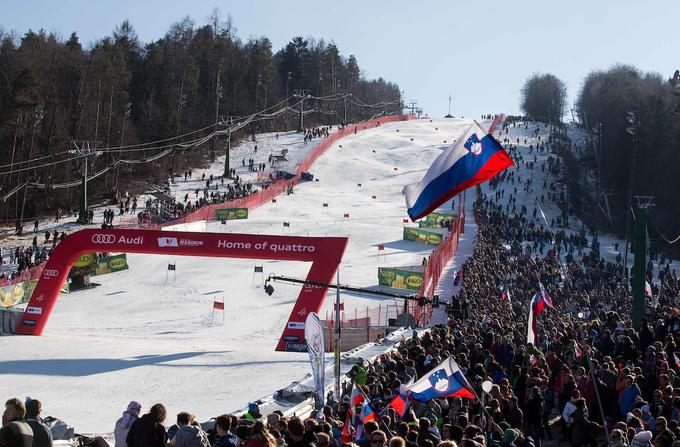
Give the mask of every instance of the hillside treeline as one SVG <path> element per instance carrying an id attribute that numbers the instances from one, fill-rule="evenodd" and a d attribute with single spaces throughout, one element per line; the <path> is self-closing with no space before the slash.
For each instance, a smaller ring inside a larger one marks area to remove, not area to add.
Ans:
<path id="1" fill-rule="evenodd" d="M 151 43 L 141 43 L 131 23 L 125 21 L 108 35 L 85 47 L 75 32 L 66 38 L 54 33 L 28 31 L 21 36 L 0 31 L 0 196 L 0 217 L 14 219 L 24 209 L 27 216 L 51 209 L 77 207 L 78 187 L 55 188 L 51 186 L 80 179 L 84 158 L 72 150 L 88 146 L 74 141 L 90 141 L 89 147 L 98 149 L 97 155 L 88 157 L 88 172 L 98 172 L 120 159 L 147 159 L 178 142 L 194 140 L 215 130 L 215 123 L 249 115 L 259 111 L 273 112 L 289 106 L 300 109 L 299 98 L 292 97 L 297 92 L 311 97 L 304 101 L 304 108 L 316 111 L 305 116 L 305 126 L 341 122 L 343 118 L 343 95 L 347 92 L 347 121 L 352 122 L 385 112 L 400 113 L 400 92 L 397 85 L 382 79 L 370 80 L 364 78 L 356 57 L 344 57 L 334 43 L 296 37 L 277 52 L 265 36 L 240 40 L 230 19 L 223 21 L 216 10 L 206 24 L 199 27 L 188 17 L 172 25 L 164 37 Z M 122 190 L 169 178 L 171 156 L 166 156 L 152 162 L 118 167 L 91 182 L 90 190 L 94 199 L 105 197 L 116 185 Z M 224 153 L 225 141 L 207 142 L 182 152 L 177 158 L 175 172 L 201 163 L 215 152 Z M 242 129 L 243 134 L 257 131 L 297 129 L 297 114 L 292 110 L 275 118 L 259 120 Z M 26 182 L 44 185 L 25 191 L 11 192 Z M 153 145 L 133 146 L 145 142 L 159 142 Z"/>
<path id="2" fill-rule="evenodd" d="M 581 158 L 591 173 L 597 172 L 597 162 L 594 129 L 601 125 L 602 136 L 601 157 L 601 176 L 602 188 L 612 192 L 609 201 L 612 218 L 613 230 L 621 234 L 625 228 L 629 193 L 629 177 L 633 171 L 632 195 L 654 196 L 655 207 L 649 210 L 648 228 L 650 237 L 655 245 L 671 249 L 680 254 L 676 247 L 680 244 L 667 244 L 661 234 L 671 239 L 680 234 L 680 174 L 680 115 L 678 111 L 678 92 L 673 90 L 678 82 L 656 73 L 645 73 L 631 65 L 617 65 L 605 70 L 591 71 L 584 80 L 576 101 L 577 120 L 589 131 L 591 145 L 586 147 L 579 141 L 571 142 L 582 147 Z M 560 96 L 544 88 L 540 94 L 533 95 L 528 104 L 541 103 L 544 111 L 549 108 L 548 104 L 559 102 Z M 584 218 L 592 224 L 594 207 L 589 210 L 583 209 Z M 609 223 L 602 212 L 600 219 L 600 228 L 607 230 Z M 542 117 L 534 108 L 524 110 L 529 116 Z M 588 191 L 592 196 L 589 202 L 595 204 L 595 189 Z M 536 81 L 531 78 L 526 85 L 537 85 Z M 605 208 L 604 201 L 600 201 L 601 207 Z"/>

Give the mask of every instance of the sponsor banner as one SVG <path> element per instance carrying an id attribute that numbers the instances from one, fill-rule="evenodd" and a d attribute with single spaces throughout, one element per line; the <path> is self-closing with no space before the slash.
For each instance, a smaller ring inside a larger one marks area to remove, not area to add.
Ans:
<path id="1" fill-rule="evenodd" d="M 82 276 L 92 276 L 105 274 L 124 270 L 129 268 L 127 263 L 126 254 L 119 254 L 102 257 L 98 257 L 95 253 L 90 253 L 81 256 L 73 265 L 69 273 L 69 277 Z M 69 284 L 65 284 L 66 290 L 62 287 L 62 291 L 68 292 Z"/>
<path id="2" fill-rule="evenodd" d="M 405 240 L 423 244 L 438 245 L 442 242 L 442 234 L 431 231 L 424 230 L 417 228 L 403 227 L 403 239 Z"/>
<path id="3" fill-rule="evenodd" d="M 432 212 L 426 216 L 425 221 L 430 222 L 434 222 L 441 223 L 445 221 L 453 222 L 456 217 L 454 214 L 434 212 Z"/>
<path id="4" fill-rule="evenodd" d="M 378 279 L 379 285 L 400 289 L 415 290 L 419 290 L 422 285 L 424 276 L 423 272 L 409 271 L 396 268 L 380 267 L 378 270 Z"/>
<path id="5" fill-rule="evenodd" d="M 0 288 L 0 307 L 9 307 L 24 303 L 29 301 L 32 293 L 36 286 L 38 281 L 36 280 L 29 280 L 21 283 Z"/>
<path id="6" fill-rule="evenodd" d="M 42 313 L 42 307 L 33 307 L 29 306 L 28 308 L 27 306 L 26 312 L 29 314 L 41 315 Z"/>
<path id="7" fill-rule="evenodd" d="M 285 342 L 299 343 L 299 338 L 298 336 L 290 335 L 285 335 L 287 336 L 283 336 L 284 343 Z"/>
<path id="8" fill-rule="evenodd" d="M 129 267 L 127 263 L 126 255 L 125 253 L 98 258 L 96 268 L 95 275 L 100 275 L 119 271 L 128 269 Z"/>
<path id="9" fill-rule="evenodd" d="M 223 220 L 248 219 L 248 208 L 224 208 L 220 209 L 215 209 L 215 216 L 216 220 Z"/>
<path id="10" fill-rule="evenodd" d="M 286 351 L 293 352 L 307 352 L 307 344 L 305 343 L 286 343 Z"/>
<path id="11" fill-rule="evenodd" d="M 288 322 L 287 327 L 290 329 L 303 329 L 303 331 L 305 327 L 305 323 L 303 322 Z"/>
<path id="12" fill-rule="evenodd" d="M 28 326 L 34 326 L 36 325 L 36 321 L 34 320 L 33 320 L 24 319 L 22 322 L 23 325 Z"/>
<path id="13" fill-rule="evenodd" d="M 318 402 L 318 408 L 322 408 L 324 404 L 325 358 L 324 355 L 325 351 L 324 334 L 323 326 L 319 317 L 315 312 L 310 312 L 307 317 L 305 324 L 305 339 L 310 360 Z"/>

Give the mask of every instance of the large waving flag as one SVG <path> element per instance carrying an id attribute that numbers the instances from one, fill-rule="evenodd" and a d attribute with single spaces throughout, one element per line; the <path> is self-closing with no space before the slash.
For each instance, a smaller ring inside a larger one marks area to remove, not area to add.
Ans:
<path id="1" fill-rule="evenodd" d="M 415 184 L 407 185 L 403 191 L 406 201 L 408 214 L 412 221 L 419 219 L 428 214 L 452 197 L 466 189 L 489 180 L 495 175 L 515 164 L 497 140 L 475 121 L 469 127 L 463 136 L 436 158 L 421 181 Z"/>
<path id="2" fill-rule="evenodd" d="M 473 399 L 475 398 L 472 388 L 467 381 L 459 367 L 451 356 L 412 385 L 408 389 L 411 398 L 420 401 L 428 401 L 435 398 L 452 397 L 459 397 Z"/>

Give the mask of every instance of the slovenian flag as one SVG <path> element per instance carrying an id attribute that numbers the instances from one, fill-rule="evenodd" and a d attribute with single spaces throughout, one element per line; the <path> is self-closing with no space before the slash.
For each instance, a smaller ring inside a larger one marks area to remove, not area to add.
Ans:
<path id="1" fill-rule="evenodd" d="M 503 289 L 501 296 L 501 300 L 500 302 L 502 306 L 506 299 L 509 303 L 511 300 L 511 298 L 509 290 L 505 289 Z"/>
<path id="2" fill-rule="evenodd" d="M 371 406 L 367 402 L 363 407 L 359 418 L 361 422 L 356 431 L 355 436 L 355 441 L 365 440 L 364 431 L 364 426 L 366 422 L 372 421 L 376 421 L 376 415 Z"/>
<path id="3" fill-rule="evenodd" d="M 647 296 L 651 299 L 653 296 L 652 289 L 649 283 L 649 282 L 646 281 L 645 284 L 645 291 Z"/>
<path id="4" fill-rule="evenodd" d="M 471 387 L 467 381 L 459 367 L 451 356 L 412 385 L 408 389 L 410 397 L 419 401 L 429 401 L 435 398 L 454 397 L 458 397 L 474 399 L 475 397 Z"/>
<path id="5" fill-rule="evenodd" d="M 469 188 L 487 181 L 504 170 L 514 165 L 513 161 L 497 140 L 475 121 L 469 127 L 463 136 L 436 158 L 420 182 L 406 186 L 403 191 L 406 201 L 408 214 L 412 221 L 418 220 L 431 212 L 452 197 Z"/>
<path id="6" fill-rule="evenodd" d="M 539 286 L 541 294 L 541 295 L 547 306 L 553 308 L 553 304 L 552 300 L 550 296 L 542 284 L 542 283 L 539 282 Z"/>
<path id="7" fill-rule="evenodd" d="M 577 343 L 574 343 L 574 355 L 576 360 L 581 361 L 582 357 L 582 351 L 579 347 Z"/>
<path id="8" fill-rule="evenodd" d="M 676 368 L 680 369 L 680 359 L 677 354 L 677 352 L 675 352 L 674 354 L 673 352 L 674 361 Z"/>
<path id="9" fill-rule="evenodd" d="M 538 316 L 545 310 L 546 306 L 546 302 L 544 298 L 541 294 L 535 294 L 533 298 L 529 307 L 528 329 L 527 332 L 527 343 L 531 343 L 532 345 L 536 346 L 537 323 Z"/>
<path id="10" fill-rule="evenodd" d="M 355 384 L 352 389 L 350 396 L 350 402 L 349 411 L 352 416 L 352 425 L 356 425 L 355 416 L 356 416 L 355 409 L 363 400 L 363 395 L 356 384 Z"/>

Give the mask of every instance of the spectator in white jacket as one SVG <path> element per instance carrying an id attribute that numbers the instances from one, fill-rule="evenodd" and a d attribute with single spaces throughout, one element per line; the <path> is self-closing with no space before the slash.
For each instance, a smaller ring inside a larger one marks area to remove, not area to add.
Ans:
<path id="1" fill-rule="evenodd" d="M 131 401 L 128 406 L 126 412 L 123 412 L 122 417 L 117 420 L 114 431 L 115 447 L 127 447 L 126 438 L 129 430 L 132 425 L 139 417 L 141 410 L 141 405 L 135 401 Z"/>

